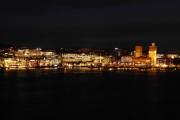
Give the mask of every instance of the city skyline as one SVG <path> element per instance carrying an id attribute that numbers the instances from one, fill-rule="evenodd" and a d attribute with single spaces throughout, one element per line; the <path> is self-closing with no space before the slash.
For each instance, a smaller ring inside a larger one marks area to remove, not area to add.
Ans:
<path id="1" fill-rule="evenodd" d="M 66 48 L 52 49 L 33 48 L 23 47 L 13 47 L 5 48 L 2 50 L 0 50 L 0 64 L 1 68 L 10 68 L 8 67 L 17 68 L 29 68 L 54 67 L 62 66 L 69 67 L 90 67 L 90 68 L 94 67 L 98 68 L 102 67 L 107 68 L 137 68 L 148 69 L 152 67 L 160 68 L 171 67 L 179 67 L 180 65 L 180 56 L 179 52 L 175 51 L 157 51 L 157 47 L 155 43 L 152 43 L 149 47 L 149 51 L 143 51 L 143 46 L 135 46 L 135 50 L 129 50 L 117 48 L 111 49 L 91 49 L 87 48 L 71 49 Z"/>
<path id="2" fill-rule="evenodd" d="M 105 120 L 126 119 L 143 119 L 156 120 L 169 118 L 173 120 L 179 118 L 179 113 L 176 109 L 179 102 L 178 96 L 179 86 L 176 81 L 180 79 L 180 17 L 179 13 L 180 9 L 180 0 L 111 0 L 107 1 L 103 0 L 14 0 L 1 0 L 0 5 L 0 68 L 0 83 L 2 104 L 1 107 L 2 115 L 0 116 L 1 120 L 12 119 L 31 120 L 48 119 L 52 120 L 56 119 L 83 120 L 107 119 Z"/>

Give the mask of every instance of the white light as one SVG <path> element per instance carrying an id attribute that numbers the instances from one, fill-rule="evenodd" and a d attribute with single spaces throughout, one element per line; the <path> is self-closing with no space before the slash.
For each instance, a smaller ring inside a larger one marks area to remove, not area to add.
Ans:
<path id="1" fill-rule="evenodd" d="M 167 67 L 168 66 L 164 64 L 163 67 Z"/>
<path id="2" fill-rule="evenodd" d="M 119 48 L 115 48 L 115 50 L 119 50 Z"/>

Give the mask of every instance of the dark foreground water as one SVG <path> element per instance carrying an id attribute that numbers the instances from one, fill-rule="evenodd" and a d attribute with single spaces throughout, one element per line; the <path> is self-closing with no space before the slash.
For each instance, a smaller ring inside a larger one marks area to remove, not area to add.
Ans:
<path id="1" fill-rule="evenodd" d="M 156 119 L 177 119 L 179 112 L 179 88 L 180 72 L 167 73 L 163 71 L 150 70 L 144 71 L 138 69 L 134 70 L 112 70 L 81 68 L 76 69 L 67 69 L 63 70 L 53 69 L 20 69 L 0 70 L 0 96 L 1 102 L 0 111 L 1 109 L 0 119 L 3 120 L 9 119 L 16 120 L 32 120 L 47 119 L 51 120 L 58 119 L 76 119 L 83 120 L 104 119 L 108 119 L 112 120 L 117 119 L 147 119 L 151 120 Z"/>

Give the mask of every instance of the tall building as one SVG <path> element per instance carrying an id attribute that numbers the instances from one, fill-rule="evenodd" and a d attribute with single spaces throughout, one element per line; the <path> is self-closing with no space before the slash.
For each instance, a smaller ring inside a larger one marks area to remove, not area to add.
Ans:
<path id="1" fill-rule="evenodd" d="M 155 43 L 152 43 L 152 46 L 149 46 L 149 56 L 151 59 L 151 65 L 154 65 L 152 66 L 156 65 L 157 51 L 157 46 L 155 46 Z"/>
<path id="2" fill-rule="evenodd" d="M 135 46 L 135 57 L 141 57 L 142 55 L 142 46 Z"/>

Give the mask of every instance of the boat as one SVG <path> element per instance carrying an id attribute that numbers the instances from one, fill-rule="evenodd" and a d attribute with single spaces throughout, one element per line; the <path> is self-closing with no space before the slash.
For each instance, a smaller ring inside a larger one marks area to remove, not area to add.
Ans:
<path id="1" fill-rule="evenodd" d="M 19 68 L 19 65 L 10 65 L 5 67 L 9 69 L 10 68 Z"/>
<path id="2" fill-rule="evenodd" d="M 88 66 L 88 68 L 100 68 L 100 65 L 94 65 L 90 64 L 92 65 Z"/>
<path id="3" fill-rule="evenodd" d="M 139 67 L 139 69 L 149 69 L 151 67 L 142 66 L 144 67 Z"/>
<path id="4" fill-rule="evenodd" d="M 92 66 L 88 66 L 88 68 L 96 68 L 98 67 Z"/>
<path id="5" fill-rule="evenodd" d="M 5 68 L 4 67 L 0 67 L 0 70 L 4 70 Z"/>
<path id="6" fill-rule="evenodd" d="M 179 72 L 180 71 L 179 67 L 175 67 L 173 72 L 176 71 L 174 72 Z"/>
<path id="7" fill-rule="evenodd" d="M 36 68 L 41 68 L 41 66 L 33 66 Z"/>
<path id="8" fill-rule="evenodd" d="M 175 70 L 172 68 L 168 68 L 170 67 L 164 69 L 166 70 L 164 71 L 169 72 L 173 72 Z"/>
<path id="9" fill-rule="evenodd" d="M 58 66 L 58 69 L 64 69 L 64 67 L 61 62 Z"/>

